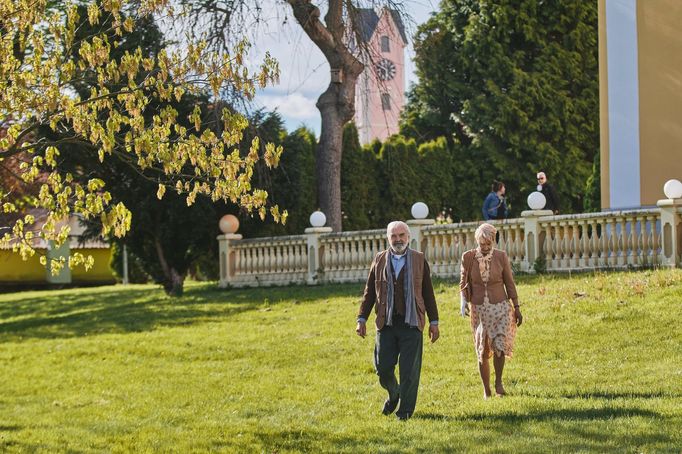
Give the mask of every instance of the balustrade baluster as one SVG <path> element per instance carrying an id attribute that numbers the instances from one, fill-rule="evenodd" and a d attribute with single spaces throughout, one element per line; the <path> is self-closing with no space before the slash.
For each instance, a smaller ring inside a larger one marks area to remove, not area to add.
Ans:
<path id="1" fill-rule="evenodd" d="M 617 221 L 615 217 L 607 219 L 608 224 L 609 238 L 609 268 L 615 268 L 618 263 L 618 255 L 619 245 L 618 240 Z"/>
<path id="2" fill-rule="evenodd" d="M 571 228 L 571 233 L 572 235 L 570 247 L 571 254 L 570 267 L 575 268 L 580 268 L 581 247 L 582 245 L 580 241 L 580 223 L 577 221 L 568 221 L 572 223 Z"/>
<path id="3" fill-rule="evenodd" d="M 589 237 L 588 233 L 589 229 L 589 225 L 587 221 L 581 220 L 579 224 L 580 228 L 580 235 L 579 262 L 578 266 L 583 269 L 589 267 Z"/>
<path id="4" fill-rule="evenodd" d="M 547 270 L 553 270 L 553 259 L 554 239 L 552 235 L 552 229 L 551 222 L 547 222 L 545 225 L 545 236 L 544 245 L 545 261 Z"/>
<path id="5" fill-rule="evenodd" d="M 626 264 L 632 266 L 636 265 L 638 256 L 637 253 L 637 245 L 636 238 L 637 224 L 635 215 L 624 219 L 625 225 L 629 226 L 629 231 L 626 230 Z"/>

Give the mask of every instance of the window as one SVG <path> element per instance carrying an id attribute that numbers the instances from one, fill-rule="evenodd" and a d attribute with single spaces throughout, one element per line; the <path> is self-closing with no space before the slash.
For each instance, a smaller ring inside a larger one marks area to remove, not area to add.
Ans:
<path id="1" fill-rule="evenodd" d="M 387 36 L 382 36 L 381 39 L 381 51 L 384 52 L 390 52 L 390 46 L 389 37 Z"/>
<path id="2" fill-rule="evenodd" d="M 390 94 L 386 93 L 382 93 L 381 96 L 382 109 L 385 110 L 391 110 L 391 101 Z"/>

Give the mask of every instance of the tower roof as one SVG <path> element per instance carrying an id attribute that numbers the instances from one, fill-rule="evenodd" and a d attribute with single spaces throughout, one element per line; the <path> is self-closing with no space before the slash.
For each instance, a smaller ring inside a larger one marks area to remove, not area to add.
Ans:
<path id="1" fill-rule="evenodd" d="M 369 41 L 373 35 L 379 22 L 380 17 L 374 9 L 366 8 L 358 8 L 357 12 L 359 19 L 359 23 L 360 35 L 365 42 Z M 408 43 L 405 27 L 399 12 L 398 10 L 385 8 L 382 12 L 389 12 L 405 44 Z"/>

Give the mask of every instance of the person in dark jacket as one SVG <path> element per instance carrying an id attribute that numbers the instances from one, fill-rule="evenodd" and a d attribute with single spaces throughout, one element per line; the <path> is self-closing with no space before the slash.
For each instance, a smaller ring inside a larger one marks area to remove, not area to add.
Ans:
<path id="1" fill-rule="evenodd" d="M 538 172 L 537 174 L 538 190 L 545 196 L 546 200 L 545 210 L 551 210 L 555 215 L 559 214 L 559 200 L 555 188 L 547 181 L 547 177 L 545 172 Z"/>
<path id="2" fill-rule="evenodd" d="M 507 216 L 507 208 L 504 196 L 506 190 L 504 183 L 495 180 L 492 185 L 491 191 L 485 199 L 482 209 L 483 219 L 487 221 L 488 220 L 505 219 Z"/>

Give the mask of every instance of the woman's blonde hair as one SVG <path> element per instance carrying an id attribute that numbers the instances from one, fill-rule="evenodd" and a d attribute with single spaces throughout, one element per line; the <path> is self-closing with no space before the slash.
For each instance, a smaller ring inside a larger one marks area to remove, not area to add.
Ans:
<path id="1" fill-rule="evenodd" d="M 475 234 L 475 239 L 477 243 L 480 243 L 480 239 L 484 238 L 493 242 L 495 241 L 497 230 L 494 226 L 488 223 L 483 223 L 476 229 Z"/>

